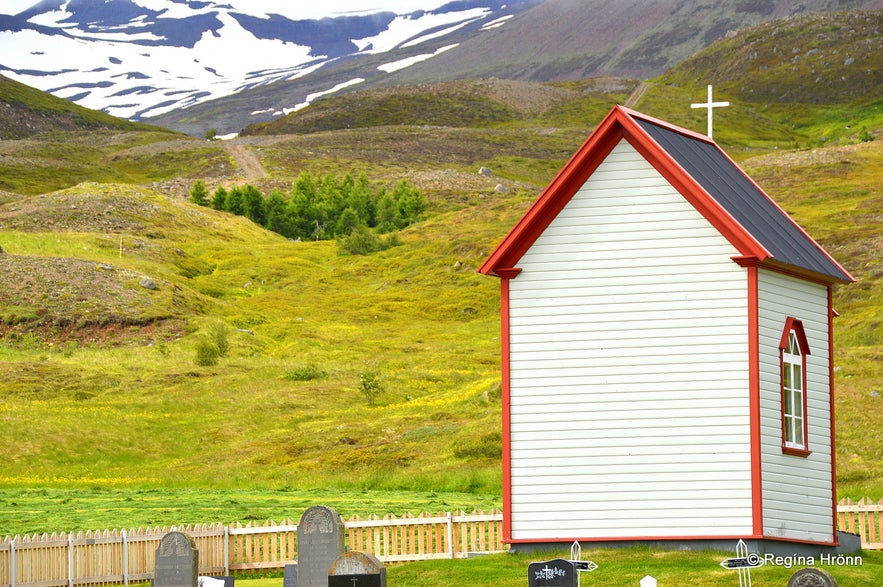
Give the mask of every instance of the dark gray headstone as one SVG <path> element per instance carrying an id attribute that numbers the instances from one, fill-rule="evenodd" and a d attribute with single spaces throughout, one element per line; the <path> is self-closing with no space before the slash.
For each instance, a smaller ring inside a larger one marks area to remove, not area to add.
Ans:
<path id="1" fill-rule="evenodd" d="M 356 551 L 351 551 L 340 555 L 329 570 L 328 587 L 387 587 L 386 576 L 386 569 L 380 561 L 372 555 Z"/>
<path id="2" fill-rule="evenodd" d="M 297 575 L 298 571 L 298 564 L 286 564 L 284 568 L 283 587 L 298 587 L 298 579 Z"/>
<path id="3" fill-rule="evenodd" d="M 153 587 L 198 587 L 198 552 L 192 539 L 184 533 L 178 532 L 170 532 L 162 538 L 156 551 L 155 562 L 155 572 L 153 582 Z"/>
<path id="4" fill-rule="evenodd" d="M 550 561 L 531 563 L 528 568 L 528 587 L 577 587 L 577 572 L 573 563 L 570 561 L 562 559 L 555 559 Z"/>
<path id="5" fill-rule="evenodd" d="M 334 509 L 324 506 L 312 506 L 303 514 L 297 528 L 298 556 L 298 587 L 327 587 L 330 567 L 345 550 L 345 530 L 342 518 Z"/>
<path id="6" fill-rule="evenodd" d="M 805 568 L 799 570 L 791 576 L 786 587 L 838 587 L 838 584 L 832 575 L 826 570 L 815 568 Z"/>

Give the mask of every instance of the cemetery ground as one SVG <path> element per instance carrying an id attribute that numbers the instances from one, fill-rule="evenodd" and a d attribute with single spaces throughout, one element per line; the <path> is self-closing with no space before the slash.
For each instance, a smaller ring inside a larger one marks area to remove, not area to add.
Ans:
<path id="1" fill-rule="evenodd" d="M 722 568 L 719 562 L 733 556 L 734 552 L 706 551 L 664 551 L 642 546 L 619 549 L 592 549 L 584 544 L 581 560 L 590 560 L 598 564 L 598 570 L 581 573 L 580 584 L 584 587 L 598 586 L 611 587 L 637 587 L 642 578 L 649 575 L 657 579 L 659 587 L 733 587 L 739 584 L 737 571 Z M 387 581 L 389 586 L 404 587 L 437 587 L 443 585 L 460 585 L 472 587 L 524 587 L 527 583 L 527 568 L 530 563 L 558 558 L 569 558 L 569 549 L 530 554 L 500 554 L 480 556 L 468 559 L 425 561 L 387 567 Z M 831 572 L 841 586 L 877 585 L 883 582 L 883 551 L 863 551 L 861 555 L 863 564 L 838 565 L 814 565 Z M 753 587 L 780 587 L 787 584 L 788 578 L 805 565 L 794 565 L 784 560 L 778 565 L 771 564 L 752 570 L 751 578 Z M 236 579 L 236 587 L 281 587 L 281 577 L 268 577 L 248 580 Z"/>

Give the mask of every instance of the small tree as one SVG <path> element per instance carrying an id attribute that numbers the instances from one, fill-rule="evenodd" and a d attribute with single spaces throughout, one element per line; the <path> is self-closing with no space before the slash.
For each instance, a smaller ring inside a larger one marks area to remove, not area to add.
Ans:
<path id="1" fill-rule="evenodd" d="M 358 225 L 351 228 L 350 232 L 347 236 L 341 237 L 338 241 L 338 247 L 342 252 L 354 255 L 367 255 L 374 252 L 382 250 L 384 248 L 382 240 L 365 225 Z"/>
<path id="2" fill-rule="evenodd" d="M 366 399 L 369 406 L 374 406 L 378 397 L 384 390 L 382 376 L 372 364 L 368 364 L 360 371 L 359 380 L 359 390 Z"/>
<path id="3" fill-rule="evenodd" d="M 196 180 L 193 185 L 190 191 L 190 201 L 201 206 L 209 206 L 208 191 L 203 180 Z"/>
<path id="4" fill-rule="evenodd" d="M 228 194 L 225 203 L 225 210 L 230 213 L 237 215 L 244 215 L 245 209 L 243 189 L 237 186 L 232 188 Z"/>
<path id="5" fill-rule="evenodd" d="M 228 194 L 227 190 L 222 186 L 220 186 L 215 190 L 211 204 L 212 208 L 216 210 L 226 210 L 226 201 Z"/>
<path id="6" fill-rule="evenodd" d="M 265 209 L 266 213 L 266 219 L 264 225 L 267 229 L 287 237 L 293 237 L 293 232 L 287 210 L 287 203 L 278 190 L 274 190 L 270 194 L 266 201 Z"/>
<path id="7" fill-rule="evenodd" d="M 358 214 L 352 207 L 347 207 L 340 215 L 337 221 L 335 232 L 338 235 L 342 237 L 350 234 L 354 228 L 360 224 L 360 219 Z"/>
<path id="8" fill-rule="evenodd" d="M 262 193 L 252 185 L 248 184 L 243 190 L 243 214 L 257 224 L 264 226 L 266 223 L 267 214 L 266 213 L 266 203 Z"/>

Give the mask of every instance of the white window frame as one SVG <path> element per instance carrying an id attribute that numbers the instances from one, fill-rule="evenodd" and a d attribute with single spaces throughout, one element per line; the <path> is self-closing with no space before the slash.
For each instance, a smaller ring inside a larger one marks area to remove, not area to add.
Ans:
<path id="1" fill-rule="evenodd" d="M 782 444 L 783 452 L 797 456 L 806 456 L 810 454 L 808 443 L 806 357 L 810 352 L 802 323 L 796 319 L 788 318 L 780 342 L 780 359 L 782 410 Z"/>

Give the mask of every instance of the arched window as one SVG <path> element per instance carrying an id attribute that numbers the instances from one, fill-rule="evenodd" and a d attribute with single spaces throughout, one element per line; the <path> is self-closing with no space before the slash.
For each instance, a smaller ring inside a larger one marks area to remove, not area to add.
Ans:
<path id="1" fill-rule="evenodd" d="M 779 344 L 780 352 L 781 380 L 783 452 L 798 456 L 806 456 L 811 453 L 808 448 L 807 420 L 806 357 L 810 352 L 802 323 L 794 318 L 788 318 Z"/>

